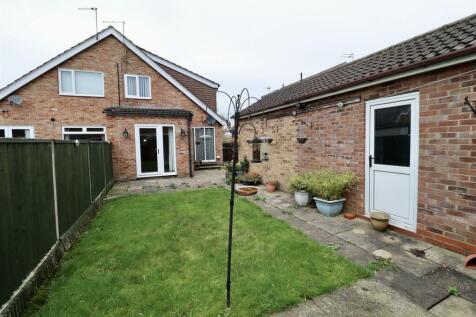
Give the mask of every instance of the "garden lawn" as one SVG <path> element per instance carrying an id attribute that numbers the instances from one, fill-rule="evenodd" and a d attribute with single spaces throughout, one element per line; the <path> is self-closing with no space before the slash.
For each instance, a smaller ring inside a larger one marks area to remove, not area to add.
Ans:
<path id="1" fill-rule="evenodd" d="M 281 310 L 318 295 L 329 292 L 369 275 L 368 270 L 358 266 L 339 256 L 329 247 L 319 245 L 283 222 L 272 218 L 251 202 L 240 198 L 236 202 L 233 247 L 232 294 L 232 306 L 230 310 L 226 310 L 226 274 L 229 192 L 223 189 L 200 190 L 125 197 L 109 201 L 101 210 L 78 242 L 65 256 L 57 273 L 50 283 L 42 288 L 29 306 L 28 314 L 47 316 L 260 316 Z"/>

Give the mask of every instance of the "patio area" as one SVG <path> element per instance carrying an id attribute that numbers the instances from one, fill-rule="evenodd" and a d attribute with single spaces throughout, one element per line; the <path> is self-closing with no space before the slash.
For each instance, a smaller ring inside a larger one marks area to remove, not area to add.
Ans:
<path id="1" fill-rule="evenodd" d="M 390 267 L 377 273 L 371 280 L 364 280 L 349 288 L 307 302 L 288 311 L 277 314 L 275 316 L 319 316 L 328 313 L 338 316 L 380 316 L 384 313 L 395 316 L 476 316 L 476 271 L 464 268 L 463 263 L 464 256 L 410 237 L 391 231 L 381 233 L 373 230 L 369 222 L 361 219 L 348 220 L 341 216 L 331 218 L 320 215 L 315 208 L 307 207 L 296 208 L 291 194 L 281 192 L 267 193 L 262 186 L 258 186 L 259 190 L 257 195 L 248 198 L 272 216 L 282 220 L 322 244 L 330 245 L 337 253 L 365 266 L 378 258 L 387 259 Z M 458 296 L 449 295 L 450 289 L 457 290 Z"/>
<path id="2" fill-rule="evenodd" d="M 195 175 L 191 178 L 187 177 L 170 177 L 143 179 L 115 183 L 113 187 L 109 192 L 106 199 L 122 196 L 149 193 L 166 192 L 189 189 L 195 189 L 213 187 L 220 187 L 225 186 L 225 174 L 223 170 L 219 169 L 210 169 L 208 170 L 203 170 L 195 171 Z"/>

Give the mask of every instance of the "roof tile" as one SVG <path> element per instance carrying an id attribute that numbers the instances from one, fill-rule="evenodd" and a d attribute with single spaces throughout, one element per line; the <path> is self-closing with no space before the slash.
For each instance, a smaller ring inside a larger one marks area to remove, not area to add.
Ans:
<path id="1" fill-rule="evenodd" d="M 342 64 L 279 89 L 263 96 L 260 101 L 241 111 L 243 115 L 249 114 L 291 103 L 307 98 L 315 96 L 344 87 L 355 85 L 360 81 L 372 78 L 379 78 L 387 76 L 389 72 L 397 71 L 401 68 L 407 69 L 425 62 L 432 63 L 431 58 L 443 58 L 447 55 L 463 50 L 476 48 L 476 14 L 465 18 L 397 44 L 364 57 L 347 64 Z"/>

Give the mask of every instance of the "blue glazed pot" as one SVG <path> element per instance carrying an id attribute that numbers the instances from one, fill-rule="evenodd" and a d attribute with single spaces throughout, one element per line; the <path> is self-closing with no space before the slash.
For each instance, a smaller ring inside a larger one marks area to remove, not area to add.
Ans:
<path id="1" fill-rule="evenodd" d="M 314 200 L 317 208 L 321 214 L 326 216 L 333 217 L 339 215 L 342 210 L 344 205 L 345 199 L 346 198 L 338 199 L 340 200 L 328 201 L 320 198 L 314 197 Z"/>

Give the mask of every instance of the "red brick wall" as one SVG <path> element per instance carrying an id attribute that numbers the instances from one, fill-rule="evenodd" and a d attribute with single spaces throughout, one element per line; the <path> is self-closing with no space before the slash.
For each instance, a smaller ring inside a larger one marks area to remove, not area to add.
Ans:
<path id="1" fill-rule="evenodd" d="M 418 214 L 417 237 L 460 253 L 476 252 L 476 117 L 463 103 L 466 96 L 476 100 L 476 62 L 462 65 L 380 85 L 343 95 L 315 102 L 307 106 L 307 110 L 295 116 L 290 115 L 294 109 L 287 109 L 256 117 L 251 120 L 257 127 L 259 135 L 273 137 L 273 143 L 269 147 L 270 161 L 261 163 L 251 163 L 251 170 L 264 174 L 265 180 L 278 180 L 284 190 L 288 189 L 289 178 L 301 171 L 323 168 L 332 168 L 339 171 L 353 171 L 359 179 L 358 185 L 349 193 L 345 209 L 364 215 L 365 187 L 365 101 L 405 92 L 420 91 L 420 136 Z M 252 130 L 244 128 L 240 140 L 240 156 L 251 156 L 251 147 L 244 141 L 252 137 Z M 299 144 L 296 140 L 300 120 L 313 124 L 312 130 L 304 126 L 303 134 L 309 138 L 305 144 Z M 361 102 L 348 105 L 341 111 L 334 107 L 337 101 L 360 95 Z"/>
<path id="2" fill-rule="evenodd" d="M 0 109 L 8 109 L 0 118 L 0 125 L 33 125 L 35 129 L 35 138 L 48 138 L 62 139 L 61 128 L 68 125 L 99 125 L 106 126 L 107 139 L 113 143 L 114 176 L 116 180 L 136 179 L 134 124 L 147 123 L 165 124 L 170 123 L 176 124 L 177 168 L 179 176 L 185 176 L 189 175 L 188 162 L 188 138 L 180 136 L 180 128 L 187 130 L 187 123 L 185 118 L 131 117 L 108 117 L 102 112 L 106 108 L 119 103 L 118 96 L 116 62 L 120 67 L 120 75 L 121 105 L 133 106 L 138 105 L 148 105 L 160 108 L 177 108 L 184 109 L 194 112 L 192 126 L 205 126 L 206 113 L 169 82 L 113 37 L 108 37 L 34 80 L 14 93 L 22 96 L 24 101 L 21 107 L 12 107 L 4 100 L 0 102 Z M 58 92 L 58 68 L 68 68 L 99 71 L 104 71 L 105 97 L 89 97 L 61 96 Z M 141 74 L 151 76 L 151 84 L 152 100 L 128 99 L 124 98 L 124 90 L 123 77 L 125 73 Z M 222 129 L 216 124 L 216 136 L 217 156 L 222 150 Z M 129 133 L 129 139 L 124 139 L 122 134 L 125 127 Z M 53 123 L 50 118 L 56 119 Z"/>

